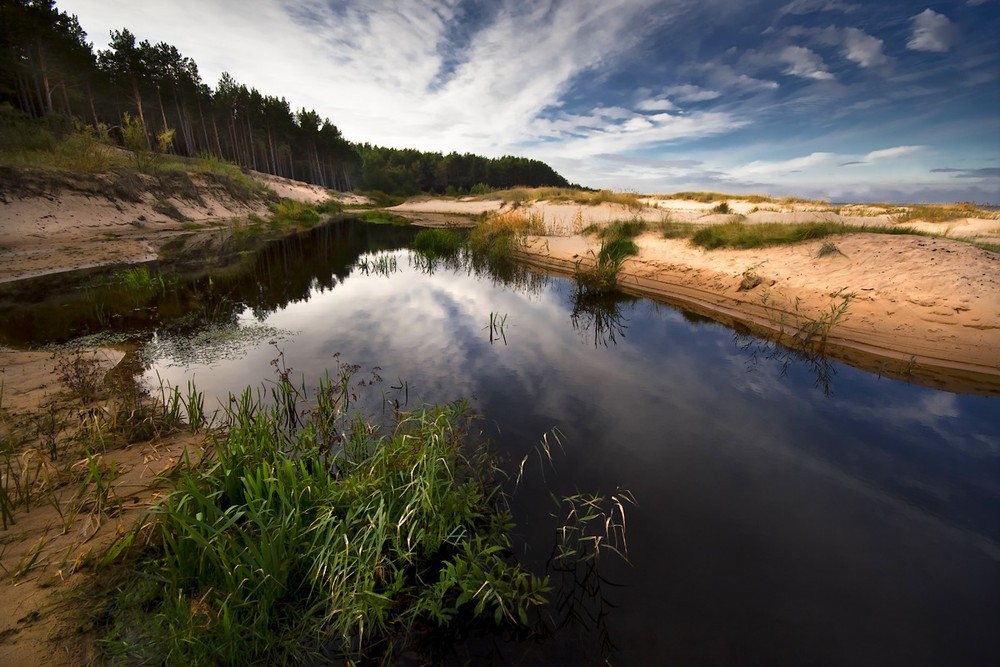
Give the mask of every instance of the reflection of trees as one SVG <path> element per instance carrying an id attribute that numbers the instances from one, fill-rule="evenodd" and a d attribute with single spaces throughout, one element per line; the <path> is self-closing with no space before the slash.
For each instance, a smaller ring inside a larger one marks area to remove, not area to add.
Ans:
<path id="1" fill-rule="evenodd" d="M 789 365 L 793 362 L 799 363 L 815 376 L 814 386 L 821 389 L 825 396 L 830 396 L 832 392 L 833 379 L 836 375 L 836 368 L 833 362 L 819 352 L 804 346 L 798 349 L 788 347 L 770 338 L 761 338 L 751 334 L 744 328 L 736 325 L 733 335 L 734 345 L 746 355 L 746 365 L 748 370 L 756 370 L 762 360 L 777 363 L 780 369 L 780 376 L 784 377 L 788 371 Z"/>
<path id="2" fill-rule="evenodd" d="M 21 346 L 63 342 L 96 333 L 146 331 L 167 325 L 180 334 L 207 325 L 235 325 L 241 312 L 248 307 L 260 320 L 293 302 L 307 300 L 312 289 L 331 290 L 355 271 L 358 258 L 367 253 L 407 247 L 415 233 L 410 228 L 341 222 L 269 243 L 254 253 L 236 250 L 237 261 L 224 268 L 218 268 L 219 257 L 184 258 L 174 263 L 159 262 L 146 265 L 157 286 L 139 300 L 123 288 L 117 274 L 122 268 L 116 267 L 36 279 L 5 290 L 0 308 L 0 342 Z"/>
<path id="3" fill-rule="evenodd" d="M 593 332 L 595 347 L 602 345 L 606 347 L 617 343 L 618 336 L 624 338 L 628 321 L 623 312 L 623 306 L 633 304 L 638 298 L 616 292 L 600 294 L 585 290 L 577 290 L 573 297 L 571 319 L 573 327 L 582 334 L 589 331 Z"/>
<path id="4" fill-rule="evenodd" d="M 439 270 L 456 272 L 463 271 L 478 278 L 490 281 L 492 285 L 505 287 L 532 295 L 539 294 L 544 286 L 548 284 L 548 277 L 523 266 L 511 258 L 495 258 L 482 254 L 473 253 L 467 250 L 462 250 L 452 255 L 431 257 L 419 252 L 412 252 L 410 258 L 410 265 L 425 274 L 432 275 Z"/>

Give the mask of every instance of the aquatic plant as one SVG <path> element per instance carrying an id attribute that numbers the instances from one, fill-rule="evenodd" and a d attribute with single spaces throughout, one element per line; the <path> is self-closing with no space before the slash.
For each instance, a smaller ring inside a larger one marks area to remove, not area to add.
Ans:
<path id="1" fill-rule="evenodd" d="M 431 258 L 448 257 L 455 255 L 463 245 L 464 239 L 457 231 L 446 229 L 425 229 L 418 232 L 414 238 L 412 245 L 413 249 Z"/>
<path id="2" fill-rule="evenodd" d="M 582 259 L 576 262 L 574 274 L 577 286 L 577 299 L 587 294 L 596 295 L 609 293 L 616 288 L 618 274 L 625 259 L 638 253 L 638 248 L 632 238 L 645 227 L 628 220 L 617 224 L 613 224 L 602 230 L 602 242 L 597 254 L 590 250 L 592 261 L 586 265 Z"/>
<path id="3" fill-rule="evenodd" d="M 146 604 L 154 616 L 120 617 L 104 645 L 110 654 L 170 655 L 190 664 L 283 662 L 329 651 L 350 661 L 392 655 L 395 641 L 417 632 L 417 628 L 483 622 L 499 625 L 527 625 L 529 612 L 544 601 L 548 583 L 509 562 L 511 521 L 495 478 L 496 470 L 481 444 L 470 442 L 470 414 L 462 402 L 402 414 L 387 434 L 343 410 L 352 389 L 340 377 L 323 381 L 317 395 L 323 397 L 298 425 L 288 420 L 287 405 L 301 406 L 298 391 L 282 381 L 274 385 L 281 401 L 268 407 L 249 390 L 232 402 L 226 436 L 217 441 L 214 461 L 209 467 L 183 475 L 175 490 L 153 514 L 155 522 L 139 572 L 154 574 L 163 584 Z"/>

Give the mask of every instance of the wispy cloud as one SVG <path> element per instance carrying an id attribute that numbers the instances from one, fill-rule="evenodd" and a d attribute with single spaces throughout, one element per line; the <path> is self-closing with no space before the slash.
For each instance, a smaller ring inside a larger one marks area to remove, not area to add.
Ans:
<path id="1" fill-rule="evenodd" d="M 650 99 L 641 101 L 637 106 L 638 109 L 644 111 L 668 111 L 676 109 L 676 105 L 666 98 L 661 98 L 657 99 Z"/>
<path id="2" fill-rule="evenodd" d="M 947 53 L 957 35 L 957 31 L 955 27 L 947 17 L 928 8 L 911 18 L 912 28 L 912 33 L 907 45 L 910 50 Z"/>
<path id="3" fill-rule="evenodd" d="M 856 63 L 861 67 L 866 68 L 886 63 L 888 59 L 883 52 L 884 41 L 874 37 L 857 28 L 847 28 L 844 32 L 843 54 L 847 59 Z"/>
<path id="4" fill-rule="evenodd" d="M 822 57 L 810 49 L 796 46 L 784 47 L 778 56 L 779 61 L 788 64 L 785 74 L 816 80 L 830 80 L 835 77 L 827 69 Z"/>
<path id="5" fill-rule="evenodd" d="M 732 170 L 731 173 L 738 178 L 769 176 L 794 173 L 805 169 L 828 163 L 837 156 L 829 152 L 814 152 L 805 156 L 779 161 L 754 161 Z"/>
<path id="6" fill-rule="evenodd" d="M 871 162 L 897 158 L 917 152 L 923 149 L 923 146 L 915 145 L 904 145 L 883 149 L 875 150 L 868 153 L 864 156 L 864 161 Z"/>
<path id="7" fill-rule="evenodd" d="M 1000 168 L 989 167 L 991 168 L 975 168 L 971 169 L 949 168 L 936 168 L 929 170 L 933 173 L 946 173 L 953 174 L 958 178 L 991 179 L 1000 178 Z"/>
<path id="8" fill-rule="evenodd" d="M 671 96 L 682 102 L 702 102 L 715 99 L 723 95 L 718 91 L 709 89 L 705 89 L 695 85 L 689 84 L 684 84 L 671 87 L 667 89 L 666 93 Z"/>

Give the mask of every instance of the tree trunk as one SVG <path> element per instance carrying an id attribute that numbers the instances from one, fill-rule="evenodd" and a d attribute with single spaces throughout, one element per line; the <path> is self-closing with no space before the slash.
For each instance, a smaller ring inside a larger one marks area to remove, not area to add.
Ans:
<path id="1" fill-rule="evenodd" d="M 132 80 L 133 96 L 136 106 L 140 122 L 142 126 L 148 149 L 152 150 L 152 146 L 150 142 L 148 127 L 145 121 L 142 104 L 142 100 L 137 79 L 133 77 Z"/>

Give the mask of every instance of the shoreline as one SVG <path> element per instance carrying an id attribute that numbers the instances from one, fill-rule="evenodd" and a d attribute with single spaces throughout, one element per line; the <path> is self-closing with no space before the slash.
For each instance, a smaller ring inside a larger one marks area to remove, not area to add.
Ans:
<path id="1" fill-rule="evenodd" d="M 1000 363 L 989 364 L 990 346 L 978 346 L 972 355 L 941 354 L 911 337 L 881 337 L 875 340 L 850 324 L 850 318 L 833 326 L 822 342 L 805 342 L 798 336 L 802 329 L 790 321 L 781 322 L 781 314 L 792 319 L 794 312 L 765 307 L 747 300 L 735 299 L 721 291 L 693 284 L 674 275 L 640 276 L 636 271 L 637 261 L 631 259 L 626 261 L 618 278 L 618 289 L 626 294 L 651 299 L 706 318 L 739 334 L 747 333 L 785 346 L 790 354 L 824 358 L 852 366 L 881 377 L 913 383 L 944 391 L 1000 397 Z M 571 279 L 576 269 L 576 259 L 556 256 L 536 247 L 518 252 L 518 259 L 534 269 Z M 732 277 L 719 272 L 708 280 L 731 281 Z"/>

